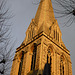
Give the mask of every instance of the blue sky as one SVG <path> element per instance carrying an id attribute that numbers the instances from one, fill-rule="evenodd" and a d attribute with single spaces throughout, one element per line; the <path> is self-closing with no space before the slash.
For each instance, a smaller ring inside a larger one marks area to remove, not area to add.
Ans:
<path id="1" fill-rule="evenodd" d="M 13 15 L 15 15 L 10 21 L 12 24 L 12 31 L 13 39 L 16 39 L 15 51 L 16 49 L 16 48 L 20 46 L 20 45 L 23 41 L 25 37 L 25 33 L 30 23 L 32 18 L 34 18 L 38 7 L 38 5 L 34 5 L 32 2 L 35 0 L 8 0 L 8 4 L 7 2 L 8 7 L 10 7 L 10 11 L 12 11 Z M 73 24 L 69 27 L 63 27 L 63 21 L 59 19 L 57 19 L 58 21 L 58 23 L 62 33 L 62 39 L 66 46 L 69 51 L 70 49 L 71 59 L 72 61 L 73 75 L 75 74 L 75 70 L 74 72 L 75 68 L 75 64 L 74 66 L 75 62 L 75 57 L 74 59 L 75 55 L 75 23 Z"/>

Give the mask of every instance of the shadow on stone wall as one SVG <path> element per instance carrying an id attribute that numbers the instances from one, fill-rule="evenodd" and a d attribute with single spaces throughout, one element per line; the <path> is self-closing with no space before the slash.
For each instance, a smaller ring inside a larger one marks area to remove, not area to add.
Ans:
<path id="1" fill-rule="evenodd" d="M 26 75 L 37 75 L 38 70 L 32 70 Z"/>
<path id="2" fill-rule="evenodd" d="M 51 75 L 50 72 L 51 72 L 50 65 L 49 63 L 46 63 L 44 67 L 43 74 L 38 74 L 41 75 Z M 26 75 L 37 75 L 38 71 L 39 70 L 32 70 Z"/>
<path id="3" fill-rule="evenodd" d="M 44 68 L 43 75 L 52 75 L 50 73 L 51 69 L 50 68 L 50 64 L 46 63 Z"/>

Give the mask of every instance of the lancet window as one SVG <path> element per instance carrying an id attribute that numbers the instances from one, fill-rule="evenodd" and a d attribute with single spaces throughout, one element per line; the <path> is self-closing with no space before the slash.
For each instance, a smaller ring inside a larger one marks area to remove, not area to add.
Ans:
<path id="1" fill-rule="evenodd" d="M 62 56 L 61 55 L 60 64 L 60 75 L 64 75 L 64 61 Z"/>
<path id="2" fill-rule="evenodd" d="M 33 37 L 33 31 L 35 30 L 32 30 L 32 39 Z"/>
<path id="3" fill-rule="evenodd" d="M 54 30 L 54 40 L 55 38 L 58 42 L 59 40 L 59 33 L 58 32 Z"/>
<path id="4" fill-rule="evenodd" d="M 50 49 L 48 49 L 47 60 L 48 66 L 49 64 L 48 68 L 49 72 L 48 70 L 48 75 L 51 75 L 52 69 L 52 58 L 51 54 Z"/>
<path id="5" fill-rule="evenodd" d="M 59 40 L 59 32 L 58 34 L 58 42 Z"/>
<path id="6" fill-rule="evenodd" d="M 22 68 L 23 62 L 24 55 L 24 51 L 22 51 L 21 62 L 20 60 L 19 70 L 18 75 L 21 75 Z"/>
<path id="7" fill-rule="evenodd" d="M 34 70 L 35 68 L 36 59 L 37 47 L 36 43 L 34 43 L 34 48 L 32 58 L 31 66 L 31 70 Z"/>
<path id="8" fill-rule="evenodd" d="M 33 27 L 32 32 L 32 39 L 34 36 L 35 31 Z"/>
<path id="9" fill-rule="evenodd" d="M 58 34 L 57 36 L 57 30 L 56 33 L 56 41 L 57 39 Z"/>
<path id="10" fill-rule="evenodd" d="M 55 37 L 55 29 L 54 31 L 54 39 Z"/>

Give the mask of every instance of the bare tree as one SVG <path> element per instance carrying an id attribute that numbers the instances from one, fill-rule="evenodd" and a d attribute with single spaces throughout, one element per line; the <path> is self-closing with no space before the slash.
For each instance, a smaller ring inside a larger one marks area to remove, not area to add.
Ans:
<path id="1" fill-rule="evenodd" d="M 3 75 L 10 75 L 10 73 L 11 63 L 13 59 L 13 55 L 14 51 L 12 50 L 14 46 L 15 45 L 10 44 L 12 43 L 10 37 L 12 36 L 10 34 L 11 30 L 10 32 L 11 25 L 8 25 L 7 21 L 8 23 L 8 21 L 11 17 L 9 14 L 9 9 L 7 9 L 5 8 L 6 2 L 7 1 L 4 0 L 0 1 L 0 74 Z"/>
<path id="2" fill-rule="evenodd" d="M 75 22 L 75 0 L 51 0 L 53 4 L 53 8 L 54 10 L 55 16 L 58 20 L 59 17 L 62 21 L 63 18 L 64 26 L 70 27 L 68 26 L 73 25 L 71 24 Z M 33 0 L 33 2 L 32 3 L 36 5 L 39 4 L 39 3 L 45 1 L 43 0 Z"/>
<path id="3" fill-rule="evenodd" d="M 67 27 L 71 25 L 73 25 L 71 24 L 75 22 L 75 0 L 52 0 L 53 5 L 55 6 L 54 9 L 55 14 L 57 14 L 56 18 L 60 18 L 63 19 L 61 18 L 65 19 L 64 22 L 64 26 L 68 26 Z"/>

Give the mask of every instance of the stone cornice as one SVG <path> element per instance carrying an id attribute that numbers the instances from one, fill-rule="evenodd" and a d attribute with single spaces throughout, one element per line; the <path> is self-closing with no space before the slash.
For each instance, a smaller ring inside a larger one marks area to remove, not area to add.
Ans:
<path id="1" fill-rule="evenodd" d="M 57 46 L 64 51 L 69 55 L 71 55 L 69 53 L 70 51 L 65 48 L 64 48 L 53 41 L 53 37 L 52 39 L 51 37 L 47 35 L 42 31 L 42 32 L 32 38 L 34 39 L 32 40 L 28 43 L 25 45 L 23 43 L 23 46 L 18 47 L 16 52 L 17 52 L 24 48 L 34 41 L 42 36 L 46 37 L 48 39 Z"/>

